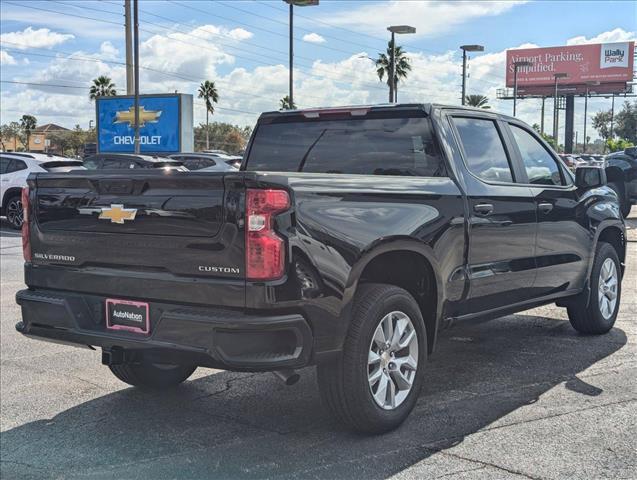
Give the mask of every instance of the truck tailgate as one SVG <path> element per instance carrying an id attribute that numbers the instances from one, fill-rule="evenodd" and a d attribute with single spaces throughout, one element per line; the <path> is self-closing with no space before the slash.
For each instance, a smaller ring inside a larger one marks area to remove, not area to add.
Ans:
<path id="1" fill-rule="evenodd" d="M 244 236 L 242 224 L 244 194 L 243 175 L 235 172 L 188 173 L 141 170 L 122 173 L 88 172 L 72 172 L 61 174 L 40 174 L 30 177 L 32 271 L 27 276 L 28 286 L 97 293 L 107 296 L 150 298 L 154 296 L 189 303 L 211 302 L 219 305 L 244 306 Z"/>

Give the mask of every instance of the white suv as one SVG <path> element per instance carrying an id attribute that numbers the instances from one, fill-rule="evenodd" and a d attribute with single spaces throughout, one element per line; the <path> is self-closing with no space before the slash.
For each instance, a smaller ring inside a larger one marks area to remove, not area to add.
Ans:
<path id="1" fill-rule="evenodd" d="M 65 172 L 71 170 L 84 169 L 81 161 L 53 155 L 34 153 L 8 153 L 0 152 L 0 180 L 2 204 L 0 214 L 6 216 L 7 220 L 11 227 L 17 229 L 21 228 L 23 216 L 21 198 L 21 189 L 27 185 L 26 181 L 30 172 Z"/>

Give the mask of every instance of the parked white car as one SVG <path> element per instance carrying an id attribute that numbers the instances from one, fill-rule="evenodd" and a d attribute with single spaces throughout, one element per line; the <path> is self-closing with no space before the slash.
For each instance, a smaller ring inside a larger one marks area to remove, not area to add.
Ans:
<path id="1" fill-rule="evenodd" d="M 71 159 L 65 157 L 36 153 L 8 153 L 0 152 L 0 180 L 2 204 L 0 214 L 5 216 L 10 226 L 16 229 L 20 229 L 22 225 L 23 215 L 21 199 L 21 189 L 27 185 L 26 181 L 29 174 L 33 172 L 65 172 L 70 170 L 83 169 L 82 161 Z"/>

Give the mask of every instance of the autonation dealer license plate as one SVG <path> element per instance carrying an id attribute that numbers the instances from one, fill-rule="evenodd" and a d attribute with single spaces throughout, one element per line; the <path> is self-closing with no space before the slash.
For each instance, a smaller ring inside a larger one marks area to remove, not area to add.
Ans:
<path id="1" fill-rule="evenodd" d="M 129 331 L 144 334 L 148 334 L 150 330 L 149 317 L 149 307 L 148 303 L 113 299 L 106 299 L 106 325 L 108 329 Z"/>

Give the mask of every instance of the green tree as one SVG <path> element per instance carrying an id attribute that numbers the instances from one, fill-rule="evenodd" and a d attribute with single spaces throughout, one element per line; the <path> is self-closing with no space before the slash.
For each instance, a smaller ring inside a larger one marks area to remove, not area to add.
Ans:
<path id="1" fill-rule="evenodd" d="M 397 101 L 397 92 L 398 82 L 403 79 L 406 79 L 409 73 L 412 69 L 410 60 L 405 51 L 399 46 L 395 46 L 394 51 L 395 64 L 394 77 L 394 99 L 390 98 L 390 102 Z M 379 57 L 374 60 L 380 82 L 383 81 L 384 77 L 387 77 L 386 83 L 389 87 L 391 84 L 390 73 L 391 67 L 390 63 L 391 53 L 391 41 L 389 41 L 386 53 L 379 53 Z"/>
<path id="2" fill-rule="evenodd" d="M 491 108 L 488 104 L 488 97 L 481 95 L 471 94 L 473 95 L 466 95 L 465 100 L 465 104 L 468 106 L 485 109 L 489 109 Z"/>
<path id="3" fill-rule="evenodd" d="M 20 133 L 20 124 L 14 121 L 4 125 L 0 126 L 0 146 L 3 151 L 7 151 L 7 143 L 14 139 L 19 139 Z"/>
<path id="4" fill-rule="evenodd" d="M 26 115 L 26 114 L 21 117 L 20 122 L 20 128 L 26 140 L 22 142 L 25 146 L 26 150 L 29 151 L 29 148 L 31 132 L 35 129 L 37 125 L 37 121 L 35 117 L 31 115 Z"/>
<path id="5" fill-rule="evenodd" d="M 209 114 L 214 114 L 214 104 L 218 102 L 219 97 L 214 81 L 205 80 L 207 81 L 202 82 L 198 90 L 198 97 L 204 99 L 206 108 L 206 125 L 209 126 Z M 210 149 L 209 134 L 209 130 L 207 126 L 206 131 L 206 149 Z"/>
<path id="6" fill-rule="evenodd" d="M 280 106 L 281 110 L 292 110 L 297 108 L 294 102 L 291 102 L 289 96 L 287 95 L 280 99 Z"/>
<path id="7" fill-rule="evenodd" d="M 610 138 L 606 140 L 606 145 L 610 152 L 622 151 L 629 147 L 633 147 L 634 143 L 626 139 L 622 138 L 614 139 L 615 138 Z"/>
<path id="8" fill-rule="evenodd" d="M 599 135 L 605 143 L 610 137 L 610 128 L 612 117 L 612 110 L 604 110 L 596 113 L 593 118 L 592 122 L 592 126 L 596 129 Z"/>
<path id="9" fill-rule="evenodd" d="M 615 123 L 614 134 L 623 139 L 625 139 L 634 144 L 637 144 L 637 100 L 632 104 L 628 101 L 623 104 L 622 110 L 615 115 Z"/>
<path id="10" fill-rule="evenodd" d="M 209 140 L 209 147 L 213 149 L 220 149 L 232 154 L 236 154 L 243 150 L 251 134 L 252 129 L 249 127 L 241 127 L 221 122 L 212 122 L 207 125 L 203 123 L 194 128 L 194 132 L 195 150 L 210 149 L 206 147 L 206 136 Z"/>
<path id="11" fill-rule="evenodd" d="M 108 76 L 104 76 L 102 75 L 93 80 L 93 84 L 91 86 L 89 90 L 89 98 L 93 100 L 101 96 L 116 96 L 116 90 L 115 85 Z"/>
<path id="12" fill-rule="evenodd" d="M 536 123 L 532 125 L 532 127 L 543 139 L 545 141 L 555 150 L 558 151 L 556 143 L 554 139 L 551 135 L 549 135 L 540 131 L 540 126 Z"/>

